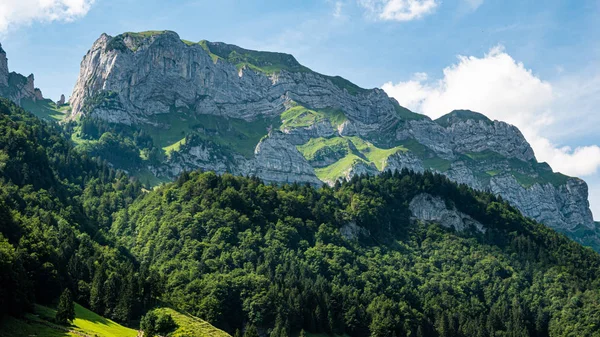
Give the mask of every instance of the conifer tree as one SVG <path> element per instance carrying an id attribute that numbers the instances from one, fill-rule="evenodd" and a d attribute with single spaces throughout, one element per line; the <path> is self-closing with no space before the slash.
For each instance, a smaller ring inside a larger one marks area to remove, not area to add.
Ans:
<path id="1" fill-rule="evenodd" d="M 56 322 L 60 324 L 67 324 L 75 318 L 74 305 L 73 299 L 70 291 L 67 287 L 63 292 L 60 297 L 58 306 L 57 311 L 55 317 Z"/>

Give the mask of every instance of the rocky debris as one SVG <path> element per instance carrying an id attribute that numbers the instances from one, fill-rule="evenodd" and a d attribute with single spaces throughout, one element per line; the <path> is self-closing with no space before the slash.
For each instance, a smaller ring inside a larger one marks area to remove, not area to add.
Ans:
<path id="1" fill-rule="evenodd" d="M 473 228 L 481 232 L 485 232 L 485 228 L 481 223 L 470 217 L 470 216 L 459 211 L 454 207 L 449 209 L 442 198 L 423 193 L 413 198 L 409 205 L 409 209 L 412 214 L 414 220 L 432 223 L 437 223 L 448 228 L 453 228 L 458 231 L 462 231 L 466 229 Z"/>
<path id="2" fill-rule="evenodd" d="M 61 94 L 60 99 L 56 102 L 57 106 L 61 106 L 65 104 L 66 102 L 65 95 L 63 94 Z"/>

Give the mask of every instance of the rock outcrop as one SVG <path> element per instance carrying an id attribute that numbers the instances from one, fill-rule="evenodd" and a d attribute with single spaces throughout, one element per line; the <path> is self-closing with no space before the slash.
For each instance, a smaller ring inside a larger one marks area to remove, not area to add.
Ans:
<path id="1" fill-rule="evenodd" d="M 8 69 L 8 60 L 6 54 L 6 52 L 2 49 L 2 45 L 0 43 L 0 88 L 7 87 L 8 87 L 9 70 Z"/>
<path id="2" fill-rule="evenodd" d="M 0 43 L 0 96 L 8 98 L 20 106 L 23 99 L 28 99 L 35 102 L 44 99 L 41 90 L 35 87 L 34 82 L 34 75 L 32 74 L 26 77 L 20 74 L 13 72 L 9 72 L 8 64 L 8 60 L 5 52 Z"/>
<path id="3" fill-rule="evenodd" d="M 72 118 L 83 115 L 134 127 L 163 127 L 169 120 L 188 121 L 189 129 L 203 130 L 204 139 L 217 142 L 211 145 L 184 146 L 161 164 L 150 167 L 155 174 L 172 178 L 184 170 L 200 169 L 258 176 L 268 182 L 302 182 L 317 185 L 360 174 L 375 174 L 382 171 L 407 169 L 420 172 L 427 169 L 444 174 L 454 181 L 501 195 L 525 214 L 554 228 L 567 231 L 579 227 L 593 228 L 594 224 L 587 199 L 587 185 L 582 180 L 554 173 L 546 164 L 537 162 L 531 147 L 516 127 L 467 110 L 454 111 L 435 121 L 405 109 L 379 89 L 363 89 L 341 78 L 322 75 L 300 65 L 291 55 L 247 50 L 231 45 L 202 41 L 198 43 L 183 42 L 175 32 L 128 33 L 114 37 L 103 34 L 83 58 L 79 77 L 71 96 Z M 262 120 L 272 121 L 272 132 L 261 131 L 264 138 L 247 145 L 256 146 L 253 156 L 242 155 L 234 146 L 250 132 L 236 120 L 252 125 Z M 210 120 L 221 119 L 229 126 L 227 130 L 215 128 L 209 136 L 202 121 L 207 115 Z M 294 116 L 293 122 L 279 117 L 298 104 L 311 110 Z M 237 127 L 242 129 L 233 141 L 224 141 L 217 147 L 218 137 Z M 300 148 L 312 140 L 322 140 L 321 149 Z M 316 151 L 327 155 L 307 160 Z M 349 142 L 327 142 L 335 138 L 342 138 Z"/>
<path id="4" fill-rule="evenodd" d="M 425 222 L 434 222 L 449 228 L 453 228 L 457 231 L 463 231 L 469 229 L 474 229 L 481 232 L 485 232 L 485 227 L 480 223 L 468 215 L 459 211 L 454 207 L 448 208 L 443 199 L 424 193 L 422 193 L 413 198 L 409 205 L 409 209 L 412 214 L 412 219 Z"/>
<path id="5" fill-rule="evenodd" d="M 58 101 L 56 102 L 57 106 L 61 106 L 65 104 L 66 103 L 66 99 L 64 94 L 61 94 L 61 95 Z"/>

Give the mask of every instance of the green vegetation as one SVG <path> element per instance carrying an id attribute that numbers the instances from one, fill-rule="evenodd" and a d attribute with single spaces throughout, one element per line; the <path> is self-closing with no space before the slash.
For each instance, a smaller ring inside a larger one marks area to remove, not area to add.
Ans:
<path id="1" fill-rule="evenodd" d="M 61 295 L 59 299 L 59 303 L 56 312 L 55 317 L 55 321 L 60 324 L 66 325 L 68 322 L 72 321 L 75 317 L 74 303 L 73 300 L 72 295 L 69 289 L 67 287 Z"/>
<path id="2" fill-rule="evenodd" d="M 336 127 L 348 120 L 342 111 L 335 109 L 320 109 L 314 110 L 306 108 L 300 105 L 297 105 L 285 111 L 280 115 L 281 121 L 281 129 L 287 129 L 305 127 L 310 126 L 325 120 L 329 121 L 333 127 Z"/>
<path id="3" fill-rule="evenodd" d="M 383 171 L 385 168 L 388 157 L 398 152 L 405 152 L 409 150 L 402 146 L 398 146 L 388 149 L 384 149 L 377 147 L 371 143 L 360 138 L 355 136 L 349 138 L 359 152 L 366 157 L 368 161 L 374 163 L 378 170 Z"/>
<path id="4" fill-rule="evenodd" d="M 341 159 L 330 165 L 326 167 L 320 168 L 315 168 L 315 173 L 318 178 L 323 181 L 332 183 L 336 181 L 340 178 L 345 177 L 351 168 L 358 165 L 365 165 L 369 167 L 370 163 L 364 159 L 352 153 L 350 153 Z"/>
<path id="5" fill-rule="evenodd" d="M 169 335 L 175 337 L 202 336 L 221 337 L 229 337 L 230 335 L 223 331 L 216 328 L 205 321 L 191 315 L 179 312 L 170 308 L 159 308 L 154 310 L 157 315 L 168 315 L 172 317 L 177 327 L 174 332 Z"/>
<path id="6" fill-rule="evenodd" d="M 116 172 L 100 160 L 90 158 L 75 151 L 57 125 L 43 122 L 7 100 L 0 98 L 0 220 L 0 313 L 0 317 L 9 314 L 19 316 L 32 310 L 34 303 L 54 305 L 65 288 L 69 288 L 75 300 L 114 320 L 125 323 L 140 315 L 151 302 L 148 283 L 153 273 L 147 269 L 139 269 L 141 264 L 117 246 L 108 234 L 114 212 L 128 205 L 141 194 L 141 185 L 121 172 Z"/>
<path id="7" fill-rule="evenodd" d="M 483 121 L 486 123 L 492 123 L 492 121 L 484 115 L 480 113 L 475 112 L 468 110 L 455 110 L 435 120 L 435 122 L 444 127 L 448 127 L 453 121 L 460 120 L 466 120 Z"/>
<path id="8" fill-rule="evenodd" d="M 78 337 L 79 335 L 63 330 L 65 329 L 52 328 L 47 321 L 37 319 L 32 315 L 27 314 L 25 318 L 17 318 L 9 316 L 6 316 L 0 319 L 0 337 L 27 337 L 31 336 L 42 337 Z"/>
<path id="9" fill-rule="evenodd" d="M 540 184 L 542 185 L 550 183 L 556 187 L 566 184 L 569 177 L 560 173 L 554 173 L 547 163 L 538 163 L 534 161 L 527 162 L 514 158 L 507 158 L 500 154 L 490 150 L 479 152 L 474 152 L 466 153 L 466 159 L 471 161 L 471 166 L 476 167 L 482 165 L 486 166 L 493 165 L 503 168 L 510 172 L 520 185 L 525 188 L 529 188 L 535 184 Z M 490 177 L 498 174 L 504 170 L 499 169 L 484 172 Z"/>
<path id="10" fill-rule="evenodd" d="M 365 89 L 360 87 L 349 81 L 339 76 L 331 76 L 321 75 L 323 76 L 329 80 L 335 85 L 340 88 L 340 89 L 345 90 L 350 94 L 354 96 L 364 93 L 369 91 L 369 89 Z"/>
<path id="11" fill-rule="evenodd" d="M 70 325 L 57 325 L 53 318 L 56 314 L 55 310 L 45 306 L 36 305 L 35 309 L 36 319 L 40 322 L 53 326 L 55 330 L 62 328 L 92 336 L 105 337 L 133 337 L 137 336 L 137 330 L 125 327 L 115 322 L 94 313 L 78 304 L 75 304 L 74 309 L 75 318 Z"/>
<path id="12" fill-rule="evenodd" d="M 181 146 L 186 144 L 186 139 L 185 137 L 180 140 L 168 146 L 164 147 L 163 148 L 167 155 L 170 155 L 172 151 L 173 152 L 175 151 L 176 152 L 180 151 L 181 147 Z"/>
<path id="13" fill-rule="evenodd" d="M 233 64 L 239 69 L 245 66 L 262 73 L 269 74 L 275 73 L 284 70 L 291 72 L 310 72 L 311 70 L 299 64 L 292 55 L 281 53 L 246 50 L 237 46 L 218 42 L 210 42 L 202 39 L 198 44 L 207 51 L 215 63 L 219 58 Z"/>
<path id="14" fill-rule="evenodd" d="M 153 310 L 157 318 L 144 320 L 159 330 L 170 326 L 174 335 L 183 337 L 206 321 L 232 335 L 237 331 L 263 332 L 272 337 L 306 335 L 450 337 L 491 336 L 596 336 L 600 325 L 600 255 L 527 218 L 498 196 L 473 190 L 434 173 L 385 172 L 376 177 L 354 176 L 350 181 L 316 189 L 305 185 L 265 185 L 257 179 L 195 172 L 182 174 L 176 181 L 143 194 L 140 183 L 95 158 L 77 152 L 57 125 L 43 122 L 8 101 L 0 99 L 0 320 L 0 335 L 24 335 L 69 336 L 69 332 L 51 322 L 56 316 L 55 307 L 64 289 L 69 289 L 75 301 L 90 309 L 77 305 L 71 329 L 90 336 L 135 336 L 138 332 L 118 324 L 131 325 L 161 303 L 191 315 L 164 308 Z M 422 192 L 436 196 L 484 225 L 484 233 L 471 228 L 459 232 L 431 223 L 412 222 L 409 203 Z M 346 144 L 339 140 L 321 140 L 350 151 L 332 167 L 323 168 L 325 176 L 335 176 L 353 164 L 370 165 L 370 161 L 385 157 L 386 151 L 427 151 L 409 142 L 396 149 L 382 149 L 359 139 L 345 138 Z M 90 120 L 81 124 L 80 136 L 120 142 L 130 140 L 138 148 L 155 148 L 153 139 L 145 130 L 118 129 Z M 355 237 L 344 236 L 350 223 L 362 229 Z M 315 157 L 318 151 L 316 143 L 304 149 Z M 182 148 L 198 140 L 189 136 Z M 156 156 L 150 150 L 147 161 Z M 593 230 L 576 229 L 585 234 Z M 546 170 L 542 163 L 535 169 Z"/>
<path id="15" fill-rule="evenodd" d="M 426 116 L 421 114 L 415 113 L 406 108 L 401 106 L 394 100 L 393 101 L 394 107 L 398 116 L 403 119 L 406 120 L 417 120 L 429 118 Z"/>
<path id="16" fill-rule="evenodd" d="M 54 121 L 59 121 L 63 119 L 70 111 L 70 107 L 68 104 L 60 106 L 57 106 L 56 103 L 49 99 L 47 99 L 40 101 L 35 101 L 28 99 L 23 99 L 21 102 L 21 106 L 26 110 L 32 113 L 38 117 L 42 119 Z"/>
<path id="17" fill-rule="evenodd" d="M 353 152 L 350 146 L 351 145 L 347 139 L 343 137 L 333 137 L 331 138 L 312 138 L 306 143 L 296 147 L 299 151 L 311 164 L 319 166 L 319 162 L 325 161 L 328 159 L 333 159 L 338 160 Z"/>
<path id="18" fill-rule="evenodd" d="M 306 186 L 266 186 L 256 179 L 206 173 L 190 173 L 145 195 L 125 210 L 119 211 L 112 228 L 113 235 L 138 258 L 145 261 L 165 279 L 161 299 L 212 323 L 229 333 L 255 326 L 272 336 L 296 336 L 302 328 L 310 333 L 358 336 L 560 336 L 565 335 L 592 336 L 597 333 L 600 320 L 596 305 L 600 299 L 600 255 L 525 217 L 498 197 L 457 185 L 441 175 L 411 173 L 406 170 L 400 173 L 385 172 L 376 177 L 354 177 L 349 182 L 316 189 Z M 434 224 L 413 223 L 410 219 L 409 202 L 420 193 L 432 193 L 485 225 L 485 233 L 470 228 L 460 233 Z M 344 239 L 341 228 L 352 222 L 365 230 L 355 239 Z"/>

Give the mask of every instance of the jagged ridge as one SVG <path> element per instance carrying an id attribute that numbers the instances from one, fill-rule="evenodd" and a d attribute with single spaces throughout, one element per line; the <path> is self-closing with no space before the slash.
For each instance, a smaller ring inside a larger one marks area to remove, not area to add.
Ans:
<path id="1" fill-rule="evenodd" d="M 457 182 L 501 195 L 527 215 L 557 229 L 568 231 L 580 226 L 594 228 L 587 198 L 587 185 L 582 180 L 554 173 L 547 164 L 537 162 L 530 146 L 516 127 L 467 110 L 454 111 L 435 121 L 402 107 L 380 89 L 363 89 L 345 80 L 316 73 L 298 63 L 292 55 L 253 51 L 222 43 L 182 41 L 175 32 L 157 32 L 127 33 L 114 37 L 103 34 L 94 44 L 82 61 L 80 75 L 72 96 L 73 116 L 91 117 L 127 128 L 131 136 L 142 131 L 151 135 L 153 143 L 147 148 L 168 149 L 170 155 L 154 162 L 145 161 L 142 169 L 160 177 L 172 178 L 184 171 L 198 168 L 245 175 L 256 175 L 269 182 L 308 182 L 316 185 L 323 181 L 332 183 L 337 179 L 363 173 L 375 174 L 382 171 L 406 168 L 419 172 L 427 169 L 442 173 Z M 340 153 L 338 144 L 352 144 L 353 149 Z M 313 159 L 317 150 L 325 154 L 320 160 Z"/>

